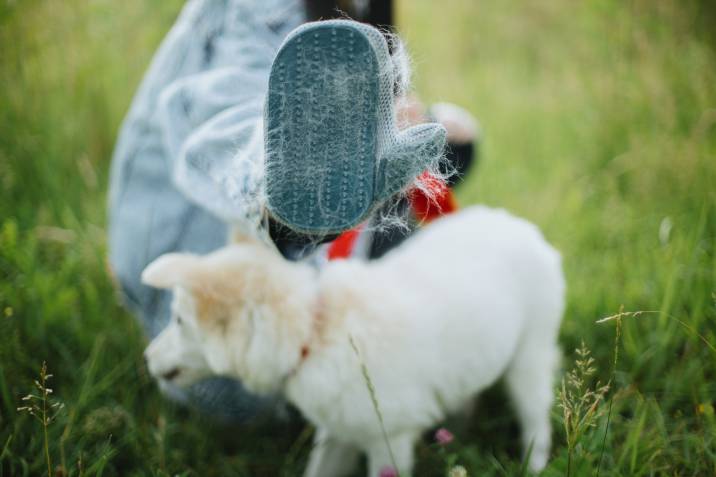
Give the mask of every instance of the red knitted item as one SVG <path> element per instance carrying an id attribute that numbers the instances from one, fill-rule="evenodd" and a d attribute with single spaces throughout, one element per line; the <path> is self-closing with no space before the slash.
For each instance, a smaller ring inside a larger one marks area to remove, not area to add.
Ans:
<path id="1" fill-rule="evenodd" d="M 455 197 L 451 189 L 441 180 L 426 172 L 420 177 L 430 191 L 429 195 L 419 189 L 412 190 L 408 195 L 414 215 L 420 224 L 427 223 L 443 215 L 456 211 L 458 207 Z M 331 243 L 327 254 L 329 260 L 344 259 L 351 256 L 358 237 L 363 229 L 362 225 L 343 233 Z"/>
<path id="2" fill-rule="evenodd" d="M 339 235 L 330 245 L 327 255 L 329 260 L 341 259 L 345 259 L 351 256 L 358 237 L 364 226 L 360 225 Z"/>
<path id="3" fill-rule="evenodd" d="M 419 189 L 415 189 L 409 193 L 409 198 L 411 206 L 417 220 L 422 224 L 433 220 L 443 215 L 451 213 L 458 209 L 457 201 L 451 189 L 440 179 L 431 175 L 425 171 L 420 178 L 430 191 L 429 195 Z"/>

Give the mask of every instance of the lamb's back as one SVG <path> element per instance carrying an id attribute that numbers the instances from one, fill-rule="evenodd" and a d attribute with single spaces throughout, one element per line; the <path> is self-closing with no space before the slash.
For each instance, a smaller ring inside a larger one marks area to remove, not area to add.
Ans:
<path id="1" fill-rule="evenodd" d="M 541 309 L 557 307 L 562 302 L 563 286 L 559 254 L 548 244 L 536 226 L 503 210 L 474 206 L 435 221 L 376 264 L 372 282 L 381 285 L 383 299 L 377 304 L 388 310 L 380 337 L 375 341 L 376 359 L 373 368 L 390 365 L 386 373 L 384 386 L 389 387 L 391 376 L 401 375 L 402 396 L 410 396 L 409 387 L 414 386 L 416 395 L 424 392 L 423 386 L 431 387 L 437 401 L 426 404 L 425 412 L 432 413 L 437 402 L 449 408 L 459 406 L 464 397 L 488 386 L 503 373 L 526 330 L 532 326 L 552 326 L 558 323 L 561 311 Z M 405 398 L 395 399 L 397 412 L 419 412 L 406 403 Z M 382 295 L 376 286 L 375 294 Z"/>
<path id="2" fill-rule="evenodd" d="M 437 220 L 427 226 L 375 264 L 381 273 L 401 275 L 405 278 L 420 277 L 430 286 L 444 285 L 444 292 L 449 293 L 448 288 L 459 293 L 484 287 L 492 288 L 491 284 L 499 283 L 503 290 L 509 292 L 511 287 L 517 285 L 532 285 L 545 279 L 554 280 L 554 275 L 561 275 L 561 262 L 559 254 L 544 238 L 539 229 L 529 221 L 515 216 L 504 210 L 480 206 L 473 206 Z"/>
<path id="3" fill-rule="evenodd" d="M 350 261 L 328 265 L 322 278 L 325 297 L 342 317 L 335 330 L 333 358 L 325 360 L 343 371 L 335 377 L 336 392 L 331 413 L 346 409 L 340 422 L 348 416 L 362 416 L 351 428 L 370 423 L 370 400 L 347 398 L 366 393 L 364 381 L 356 364 L 347 364 L 352 354 L 346 354 L 346 333 L 353 339 L 368 370 L 388 428 L 396 429 L 412 425 L 428 426 L 442 418 L 444 412 L 457 409 L 465 399 L 496 381 L 506 368 L 527 326 L 544 318 L 545 313 L 532 313 L 544 301 L 540 294 L 547 293 L 559 302 L 562 291 L 554 291 L 561 279 L 559 255 L 544 239 L 536 226 L 505 211 L 478 206 L 468 208 L 432 223 L 382 259 L 368 264 Z M 331 373 L 324 367 L 317 375 L 325 377 Z"/>

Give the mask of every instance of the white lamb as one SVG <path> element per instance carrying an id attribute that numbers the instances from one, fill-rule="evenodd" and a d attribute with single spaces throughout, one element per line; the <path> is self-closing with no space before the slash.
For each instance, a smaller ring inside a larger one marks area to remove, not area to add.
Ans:
<path id="1" fill-rule="evenodd" d="M 361 450 L 368 454 L 369 477 L 393 465 L 362 370 L 363 364 L 373 385 L 392 453 L 401 475 L 409 475 L 413 465 L 413 447 L 418 436 L 503 376 L 521 425 L 524 449 L 531 448 L 529 467 L 537 472 L 547 464 L 551 439 L 550 410 L 553 399 L 553 377 L 559 354 L 556 341 L 564 305 L 565 286 L 559 254 L 548 244 L 535 226 L 500 210 L 476 206 L 435 221 L 378 262 L 334 261 L 318 271 L 305 264 L 288 262 L 264 245 L 246 240 L 205 256 L 168 253 L 149 265 L 141 278 L 151 286 L 174 289 L 173 320 L 145 351 L 150 372 L 158 378 L 186 386 L 212 374 L 239 378 L 248 389 L 258 393 L 281 392 L 317 427 L 316 440 L 305 475 L 337 477 L 349 474 Z"/>

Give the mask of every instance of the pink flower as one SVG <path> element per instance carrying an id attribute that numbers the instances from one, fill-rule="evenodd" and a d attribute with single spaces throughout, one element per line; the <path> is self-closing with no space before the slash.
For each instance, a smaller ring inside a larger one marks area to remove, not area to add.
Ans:
<path id="1" fill-rule="evenodd" d="M 389 466 L 386 466 L 381 469 L 379 476 L 382 477 L 398 477 L 398 472 L 393 468 Z"/>
<path id="2" fill-rule="evenodd" d="M 434 437 L 437 443 L 441 445 L 446 445 L 454 440 L 454 436 L 451 432 L 444 428 L 439 428 L 436 432 Z"/>

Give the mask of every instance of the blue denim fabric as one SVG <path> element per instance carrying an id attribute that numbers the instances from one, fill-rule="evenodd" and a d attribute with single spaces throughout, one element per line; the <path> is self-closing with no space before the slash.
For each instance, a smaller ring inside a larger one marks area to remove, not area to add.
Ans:
<path id="1" fill-rule="evenodd" d="M 158 334 L 169 319 L 170 294 L 140 284 L 140 274 L 147 264 L 164 253 L 175 251 L 205 253 L 226 244 L 227 222 L 240 226 L 250 233 L 257 233 L 258 210 L 253 205 L 261 177 L 263 106 L 271 63 L 285 35 L 306 20 L 302 0 L 189 0 L 153 59 L 121 128 L 113 157 L 109 201 L 109 258 L 130 309 L 140 317 L 150 338 Z M 169 394 L 194 404 L 221 418 L 245 419 L 256 414 L 268 402 L 248 395 L 235 380 L 215 379 L 197 385 L 186 392 L 170 388 Z"/>

